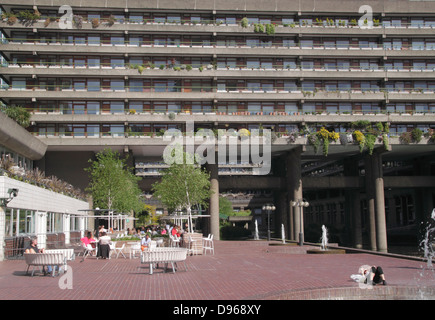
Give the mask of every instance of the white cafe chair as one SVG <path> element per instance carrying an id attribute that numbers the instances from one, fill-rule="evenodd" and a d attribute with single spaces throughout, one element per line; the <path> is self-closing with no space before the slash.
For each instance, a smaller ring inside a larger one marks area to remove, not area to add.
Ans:
<path id="1" fill-rule="evenodd" d="M 209 250 L 214 254 L 214 249 L 213 236 L 212 234 L 208 234 L 210 235 L 206 238 L 203 238 L 203 251 L 205 255 L 208 249 Z"/>

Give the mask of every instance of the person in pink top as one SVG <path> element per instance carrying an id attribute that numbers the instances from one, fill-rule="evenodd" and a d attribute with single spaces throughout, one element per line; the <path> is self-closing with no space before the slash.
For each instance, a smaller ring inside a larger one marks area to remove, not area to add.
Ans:
<path id="1" fill-rule="evenodd" d="M 86 236 L 82 238 L 81 237 L 81 242 L 85 245 L 91 244 L 92 242 L 96 242 L 95 241 L 92 236 L 92 233 L 89 231 L 88 231 Z"/>

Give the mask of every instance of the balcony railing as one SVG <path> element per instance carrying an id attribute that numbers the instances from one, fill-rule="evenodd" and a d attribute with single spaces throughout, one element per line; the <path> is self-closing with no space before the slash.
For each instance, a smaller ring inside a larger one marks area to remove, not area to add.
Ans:
<path id="1" fill-rule="evenodd" d="M 81 70 L 85 69 L 96 70 L 138 70 L 141 66 L 141 72 L 148 70 L 166 70 L 179 71 L 184 70 L 188 71 L 195 70 L 204 71 L 202 70 L 233 71 L 279 71 L 302 72 L 322 71 L 341 72 L 431 72 L 435 71 L 435 66 L 402 66 L 398 67 L 392 66 L 332 66 L 318 65 L 309 67 L 299 64 L 284 65 L 282 64 L 274 64 L 249 66 L 245 64 L 241 65 L 223 64 L 218 63 L 217 65 L 207 64 L 200 66 L 193 66 L 189 64 L 179 64 L 175 65 L 169 64 L 162 64 L 146 63 L 141 65 L 130 63 L 126 63 L 122 65 L 118 65 L 110 63 L 83 63 L 39 62 L 27 62 L 15 61 L 13 62 L 3 62 L 0 67 L 7 68 L 18 68 L 27 69 L 31 68 L 40 69 L 74 69 Z"/>
<path id="2" fill-rule="evenodd" d="M 421 87 L 411 88 L 381 88 L 379 87 L 365 88 L 358 87 L 354 88 L 349 87 L 341 88 L 337 86 L 329 89 L 324 87 L 318 88 L 295 86 L 288 87 L 265 84 L 260 84 L 253 86 L 236 86 L 238 87 L 210 86 L 205 85 L 197 86 L 182 86 L 166 84 L 161 84 L 161 86 L 131 86 L 117 87 L 107 86 L 82 87 L 78 88 L 55 85 L 35 85 L 24 87 L 10 87 L 7 85 L 0 86 L 0 91 L 38 92 L 77 92 L 100 93 L 110 92 L 135 93 L 199 93 L 209 93 L 238 94 L 265 93 L 288 94 L 290 100 L 292 95 L 301 94 L 305 97 L 313 97 L 317 94 L 376 94 L 383 93 L 385 97 L 390 93 L 407 94 L 435 94 L 435 87 L 425 88 Z"/>
<path id="3" fill-rule="evenodd" d="M 105 27 L 122 24 L 145 25 L 167 25 L 206 26 L 240 26 L 244 23 L 240 19 L 228 21 L 223 18 L 214 19 L 204 18 L 200 18 L 195 20 L 189 19 L 181 19 L 181 17 L 173 18 L 139 18 L 141 17 L 130 18 L 126 17 L 122 18 L 109 17 L 111 18 L 88 18 L 78 15 L 82 23 L 92 23 L 92 28 L 97 28 L 101 25 Z M 312 19 L 302 18 L 298 21 L 288 21 L 269 19 L 265 19 L 256 23 L 249 21 L 243 26 L 247 28 L 252 27 L 256 24 L 270 24 L 276 27 L 291 28 L 335 28 L 339 29 L 356 28 L 361 28 L 358 24 L 359 16 L 352 19 L 339 19 L 335 20 L 325 17 Z M 399 23 L 386 20 L 382 21 L 377 19 L 373 19 L 373 28 L 383 29 L 390 28 L 435 29 L 435 21 L 407 22 L 403 22 Z M 33 23 L 44 23 L 48 27 L 51 23 L 55 23 L 56 19 L 51 16 L 42 15 L 39 19 L 33 21 Z M 9 22 L 8 25 L 12 26 L 16 23 Z M 363 23 L 363 28 L 369 25 Z M 3 19 L 5 23 L 9 19 Z"/>
<path id="4" fill-rule="evenodd" d="M 435 50 L 435 43 L 402 45 L 392 45 L 388 43 L 354 44 L 320 44 L 297 42 L 284 45 L 282 41 L 254 42 L 247 43 L 245 42 L 231 42 L 230 44 L 205 40 L 197 42 L 193 41 L 185 42 L 179 41 L 173 41 L 169 42 L 164 40 L 160 41 L 155 40 L 151 41 L 139 41 L 136 43 L 129 43 L 132 41 L 119 40 L 113 41 L 87 40 L 83 39 L 79 40 L 64 40 L 60 39 L 44 40 L 37 38 L 33 39 L 11 38 L 3 38 L 1 41 L 2 44 L 27 45 L 67 46 L 111 47 L 145 47 L 168 48 L 247 48 L 254 48 L 267 49 L 271 48 L 290 49 L 298 50 L 303 49 L 338 50 L 360 50 L 364 51 L 369 50 L 406 51 L 414 51 Z"/>

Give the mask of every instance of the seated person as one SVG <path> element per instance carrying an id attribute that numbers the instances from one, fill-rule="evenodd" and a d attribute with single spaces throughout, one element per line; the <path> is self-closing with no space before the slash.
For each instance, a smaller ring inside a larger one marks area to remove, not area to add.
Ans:
<path id="1" fill-rule="evenodd" d="M 42 253 L 46 252 L 44 248 L 38 248 L 37 243 L 37 237 L 32 237 L 31 240 L 31 242 L 27 248 L 26 246 L 25 253 L 31 253 L 33 254 Z M 52 266 L 47 266 L 47 273 L 43 268 L 44 275 L 52 273 L 53 269 Z"/>
<path id="2" fill-rule="evenodd" d="M 144 238 L 143 238 L 141 242 L 141 246 L 142 252 L 145 248 L 149 248 L 151 244 L 151 239 L 149 234 L 146 234 Z"/>
<path id="3" fill-rule="evenodd" d="M 92 234 L 90 231 L 88 231 L 86 236 L 80 239 L 83 244 L 85 245 L 92 244 L 90 243 L 95 242 L 95 238 L 94 240 Z"/>
<path id="4" fill-rule="evenodd" d="M 99 241 L 98 246 L 99 244 L 98 252 L 98 256 L 96 257 L 101 257 L 104 259 L 105 259 L 109 258 L 110 250 L 110 246 L 111 240 L 110 236 L 107 235 L 106 232 L 103 232 L 101 238 L 100 236 Z"/>

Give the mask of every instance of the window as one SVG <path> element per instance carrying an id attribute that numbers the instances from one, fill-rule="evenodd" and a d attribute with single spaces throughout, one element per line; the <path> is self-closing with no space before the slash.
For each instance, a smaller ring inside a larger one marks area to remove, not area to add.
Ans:
<path id="1" fill-rule="evenodd" d="M 298 110 L 297 103 L 295 102 L 291 102 L 293 103 L 285 103 L 285 112 L 288 114 L 294 114 L 298 112 Z"/>
<path id="2" fill-rule="evenodd" d="M 130 92 L 142 92 L 143 90 L 143 80 L 130 80 L 130 84 L 129 89 Z"/>
<path id="3" fill-rule="evenodd" d="M 284 90 L 287 91 L 297 91 L 297 86 L 295 81 L 284 81 Z"/>
<path id="4" fill-rule="evenodd" d="M 314 68 L 314 62 L 309 60 L 305 60 L 301 61 L 301 66 L 303 70 L 313 70 Z"/>
<path id="5" fill-rule="evenodd" d="M 87 101 L 87 113 L 90 114 L 99 114 L 100 110 L 100 103 L 98 102 L 93 102 L 89 101 L 88 103 Z"/>
<path id="6" fill-rule="evenodd" d="M 23 90 L 26 89 L 26 80 L 24 79 L 16 79 L 16 78 L 12 80 L 12 88 L 15 89 Z"/>
<path id="7" fill-rule="evenodd" d="M 249 59 L 247 61 L 247 68 L 254 69 L 258 69 L 260 67 L 260 63 L 259 59 L 255 60 Z"/>
<path id="8" fill-rule="evenodd" d="M 115 91 L 116 90 L 124 90 L 124 80 L 112 79 L 110 82 L 111 87 L 110 85 L 111 90 Z"/>
<path id="9" fill-rule="evenodd" d="M 131 45 L 140 46 L 141 42 L 141 37 L 137 36 L 130 36 L 129 40 L 129 44 Z"/>
<path id="10" fill-rule="evenodd" d="M 110 130 L 112 137 L 123 137 L 124 135 L 124 126 L 122 125 L 110 125 Z"/>
<path id="11" fill-rule="evenodd" d="M 339 109 L 340 113 L 351 113 L 352 111 L 352 104 L 347 102 L 340 102 L 339 105 Z"/>
<path id="12" fill-rule="evenodd" d="M 100 36 L 98 35 L 89 35 L 88 38 L 88 45 L 100 45 Z"/>
<path id="13" fill-rule="evenodd" d="M 129 110 L 134 110 L 138 113 L 143 112 L 143 103 L 139 101 L 133 101 L 129 102 Z"/>
<path id="14" fill-rule="evenodd" d="M 425 48 L 425 43 L 423 39 L 413 39 L 412 44 L 412 50 L 424 50 Z"/>
<path id="15" fill-rule="evenodd" d="M 98 79 L 89 79 L 88 82 L 88 91 L 99 91 L 101 90 L 100 85 L 100 80 Z"/>
<path id="16" fill-rule="evenodd" d="M 111 58 L 111 67 L 113 68 L 120 67 L 124 67 L 124 59 L 122 58 Z"/>
<path id="17" fill-rule="evenodd" d="M 111 36 L 111 44 L 114 45 L 124 45 L 124 37 L 122 36 Z"/>
<path id="18" fill-rule="evenodd" d="M 88 60 L 88 67 L 100 67 L 100 58 L 98 57 L 89 57 Z"/>
<path id="19" fill-rule="evenodd" d="M 315 111 L 315 104 L 310 102 L 311 103 L 304 103 L 302 107 L 302 111 L 305 113 L 314 113 Z"/>
<path id="20" fill-rule="evenodd" d="M 315 87 L 314 81 L 303 81 L 302 84 L 302 90 L 305 91 L 314 91 Z"/>
<path id="21" fill-rule="evenodd" d="M 110 101 L 110 112 L 113 113 L 124 113 L 124 104 L 125 103 L 116 101 L 117 102 L 112 101 L 111 103 Z"/>
<path id="22" fill-rule="evenodd" d="M 424 19 L 420 18 L 412 18 L 411 21 L 411 25 L 409 26 L 414 27 L 415 27 L 419 28 L 424 26 Z"/>
<path id="23" fill-rule="evenodd" d="M 142 15 L 138 15 L 132 14 L 131 16 L 130 14 L 129 21 L 131 23 L 143 23 L 143 17 Z"/>
<path id="24" fill-rule="evenodd" d="M 305 39 L 300 41 L 301 48 L 313 48 L 313 40 L 309 40 Z"/>

